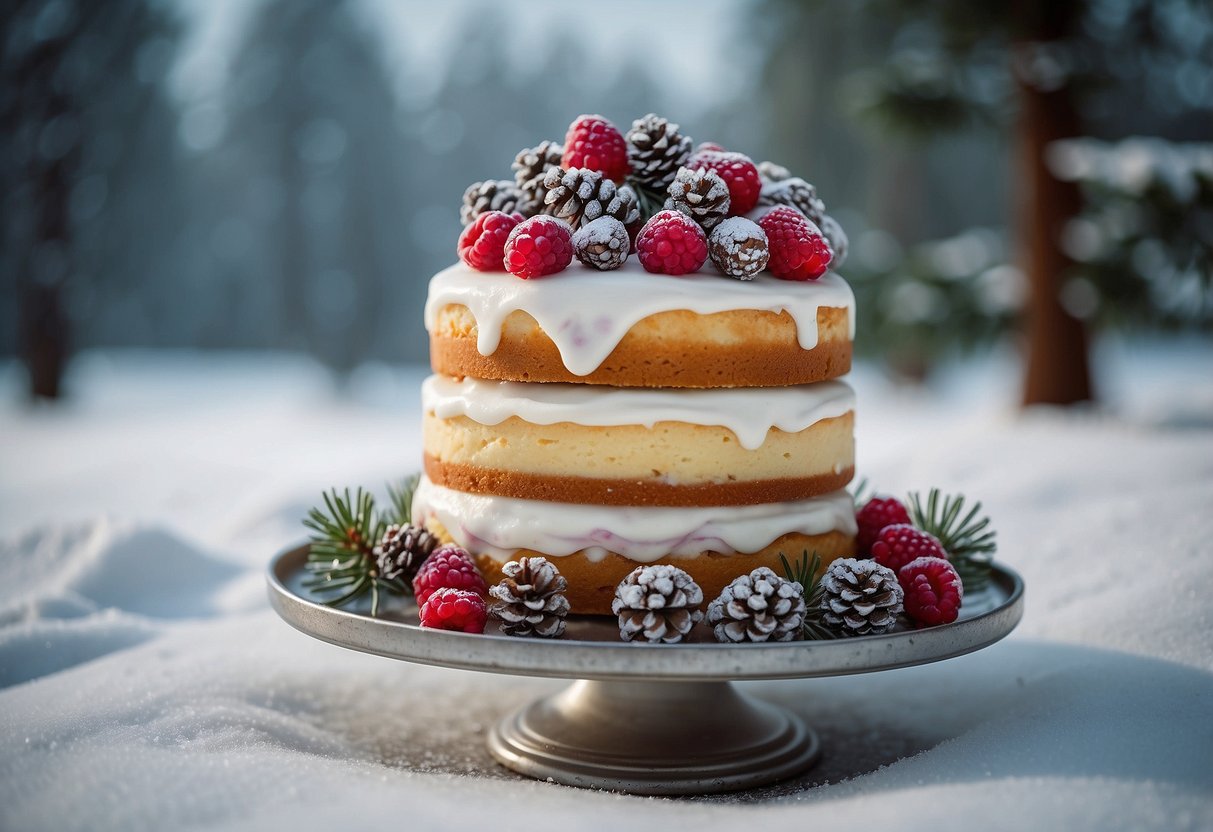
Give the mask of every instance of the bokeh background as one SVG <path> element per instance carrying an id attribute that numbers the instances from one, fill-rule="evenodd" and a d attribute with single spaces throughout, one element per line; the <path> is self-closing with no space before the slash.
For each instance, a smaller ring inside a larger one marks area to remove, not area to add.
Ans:
<path id="1" fill-rule="evenodd" d="M 1213 5 L 1196 0 L 976 3 L 960 0 L 621 2 L 610 4 L 281 0 L 11 0 L 3 5 L 0 173 L 3 189 L 0 265 L 0 353 L 26 368 L 20 395 L 71 397 L 72 357 L 97 348 L 288 351 L 310 355 L 341 379 L 366 362 L 423 363 L 427 352 L 421 313 L 427 277 L 453 260 L 461 193 L 474 180 L 508 177 L 516 151 L 562 134 L 580 112 L 604 113 L 622 127 L 651 110 L 668 117 L 693 137 L 782 163 L 812 182 L 851 236 L 852 253 L 843 271 L 859 295 L 860 354 L 898 378 L 921 383 L 949 362 L 991 348 L 1017 351 L 1022 400 L 1066 403 L 1098 396 L 1088 365 L 1089 345 L 1109 337 L 1136 339 L 1186 332 L 1177 349 L 1207 349 L 1213 318 Z"/>

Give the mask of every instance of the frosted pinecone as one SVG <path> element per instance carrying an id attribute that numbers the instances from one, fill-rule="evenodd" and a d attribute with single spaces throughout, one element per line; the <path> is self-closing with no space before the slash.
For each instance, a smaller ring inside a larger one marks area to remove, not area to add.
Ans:
<path id="1" fill-rule="evenodd" d="M 759 206 L 786 205 L 797 209 L 820 228 L 825 214 L 824 202 L 818 196 L 814 186 L 798 176 L 770 183 L 764 182 L 759 199 Z"/>
<path id="2" fill-rule="evenodd" d="M 386 580 L 402 579 L 406 583 L 410 582 L 422 564 L 437 546 L 438 540 L 424 527 L 409 525 L 391 525 L 386 530 L 380 541 L 374 548 L 373 552 L 380 577 Z"/>
<path id="3" fill-rule="evenodd" d="M 732 581 L 708 607 L 707 623 L 712 626 L 716 641 L 728 643 L 744 642 L 789 641 L 800 637 L 806 612 L 804 590 L 801 584 L 781 577 L 767 567 L 761 567 Z"/>
<path id="4" fill-rule="evenodd" d="M 769 161 L 763 161 L 758 163 L 757 168 L 763 183 L 783 181 L 792 177 L 790 170 L 780 164 Z"/>
<path id="5" fill-rule="evenodd" d="M 769 258 L 768 236 L 757 223 L 742 217 L 730 217 L 720 222 L 709 235 L 709 254 L 713 263 L 723 274 L 743 280 L 751 280 L 766 267 Z"/>
<path id="6" fill-rule="evenodd" d="M 830 266 L 833 270 L 839 268 L 846 259 L 849 247 L 849 242 L 847 236 L 839 223 L 827 214 L 822 219 L 819 227 L 829 244 L 834 256 Z"/>
<path id="7" fill-rule="evenodd" d="M 548 170 L 560 167 L 563 150 L 562 144 L 551 141 L 543 141 L 537 147 L 524 149 L 518 153 L 512 166 L 514 172 L 515 184 L 521 195 L 517 210 L 529 217 L 542 212 L 545 192 L 543 185 L 544 178 Z"/>
<path id="8" fill-rule="evenodd" d="M 492 211 L 514 212 L 522 196 L 520 192 L 513 182 L 506 180 L 489 180 L 474 183 L 465 190 L 461 212 L 461 221 L 464 226 L 470 225 L 480 214 Z"/>
<path id="9" fill-rule="evenodd" d="M 611 609 L 618 618 L 621 638 L 625 641 L 641 638 L 651 643 L 676 643 L 682 640 L 702 617 L 703 592 L 686 571 L 670 565 L 639 566 L 618 585 Z"/>
<path id="10" fill-rule="evenodd" d="M 893 571 L 873 560 L 858 560 L 854 558 L 833 560 L 821 579 L 822 596 L 820 606 L 823 621 L 832 631 L 845 636 L 853 636 L 884 633 L 894 626 L 903 608 L 904 593 Z"/>
<path id="11" fill-rule="evenodd" d="M 607 271 L 620 268 L 627 258 L 630 250 L 630 239 L 624 224 L 613 217 L 601 217 L 584 225 L 573 234 L 572 241 L 578 260 L 587 266 L 602 271 Z"/>
<path id="12" fill-rule="evenodd" d="M 664 208 L 677 210 L 689 216 L 705 230 L 709 231 L 727 217 L 730 205 L 728 186 L 714 170 L 681 167 L 667 190 L 668 196 Z"/>
<path id="13" fill-rule="evenodd" d="M 550 169 L 544 177 L 544 212 L 567 222 L 574 228 L 604 216 L 610 216 L 627 225 L 639 219 L 639 205 L 634 191 L 628 186 L 619 186 L 596 171 L 576 168 L 565 170 L 559 167 Z"/>
<path id="14" fill-rule="evenodd" d="M 659 191 L 664 190 L 691 155 L 692 143 L 690 138 L 679 133 L 679 125 L 651 113 L 635 121 L 626 135 L 628 155 L 632 170 L 632 178 L 640 185 Z"/>
<path id="15" fill-rule="evenodd" d="M 500 622 L 500 630 L 507 635 L 555 638 L 563 634 L 570 605 L 563 593 L 567 588 L 567 582 L 554 565 L 542 557 L 525 557 L 505 564 L 502 568 L 504 579 L 489 589 L 490 596 L 495 599 L 489 608 L 489 613 Z"/>

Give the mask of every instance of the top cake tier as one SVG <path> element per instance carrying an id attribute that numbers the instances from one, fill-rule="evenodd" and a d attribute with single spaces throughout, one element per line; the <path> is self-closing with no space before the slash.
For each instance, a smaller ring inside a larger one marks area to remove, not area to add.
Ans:
<path id="1" fill-rule="evenodd" d="M 433 371 L 449 376 L 512 381 L 587 383 L 623 387 L 716 388 L 791 386 L 844 376 L 850 369 L 854 328 L 854 295 L 846 282 L 833 273 L 811 282 L 782 281 L 764 274 L 751 281 L 728 280 L 709 273 L 674 276 L 648 273 L 632 260 L 616 271 L 600 272 L 575 263 L 563 272 L 536 280 L 521 280 L 506 272 L 478 272 L 458 263 L 432 277 L 425 312 Z"/>

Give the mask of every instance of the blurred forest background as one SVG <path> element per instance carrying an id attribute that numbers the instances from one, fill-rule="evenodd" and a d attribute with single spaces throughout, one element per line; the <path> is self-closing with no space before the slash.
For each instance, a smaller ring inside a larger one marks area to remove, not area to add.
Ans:
<path id="1" fill-rule="evenodd" d="M 53 398 L 69 356 L 88 347 L 305 350 L 342 374 L 365 361 L 422 362 L 427 355 L 421 312 L 428 276 L 453 261 L 461 193 L 472 180 L 509 177 L 513 154 L 544 139 L 560 140 L 575 115 L 600 111 L 622 128 L 650 110 L 668 116 L 693 137 L 781 163 L 812 182 L 851 237 L 852 253 L 841 273 L 856 287 L 860 310 L 858 350 L 904 377 L 920 380 L 947 357 L 1012 338 L 1026 349 L 1025 400 L 1069 402 L 1090 397 L 1085 345 L 1100 332 L 1213 331 L 1213 5 L 1204 0 L 1091 0 L 1003 4 L 945 0 L 624 2 L 592 7 L 549 0 L 522 4 L 312 0 L 9 0 L 3 5 L 0 171 L 3 193 L 0 263 L 0 356 L 19 356 L 30 367 L 32 393 Z"/>

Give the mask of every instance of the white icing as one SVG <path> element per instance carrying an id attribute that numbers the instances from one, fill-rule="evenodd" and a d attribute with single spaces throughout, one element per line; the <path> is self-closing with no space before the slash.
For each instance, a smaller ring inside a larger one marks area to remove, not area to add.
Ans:
<path id="1" fill-rule="evenodd" d="M 817 309 L 830 307 L 847 309 L 850 335 L 855 336 L 854 293 L 844 280 L 831 272 L 815 282 L 781 281 L 764 272 L 752 281 L 729 280 L 707 272 L 681 276 L 648 274 L 634 260 L 616 271 L 600 272 L 575 263 L 561 273 L 528 281 L 504 272 L 477 272 L 460 263 L 441 271 L 431 279 L 425 310 L 425 328 L 433 332 L 439 310 L 452 303 L 468 307 L 478 324 L 477 348 L 481 355 L 491 355 L 499 345 L 503 323 L 512 312 L 521 310 L 531 315 L 556 346 L 568 371 L 582 377 L 595 371 L 637 322 L 660 312 L 682 310 L 705 314 L 747 309 L 777 312 L 786 311 L 796 323 L 799 346 L 808 351 L 818 345 Z"/>
<path id="2" fill-rule="evenodd" d="M 793 433 L 807 429 L 821 420 L 838 417 L 855 410 L 855 392 L 840 380 L 777 388 L 675 389 L 610 388 L 575 384 L 490 381 L 467 378 L 461 381 L 433 375 L 422 384 L 422 408 L 442 419 L 464 416 L 482 425 L 497 425 L 513 416 L 535 425 L 549 425 L 564 422 L 590 426 L 642 425 L 651 429 L 658 422 L 679 422 L 707 426 L 722 426 L 732 431 L 744 449 L 759 449 L 771 428 Z"/>
<path id="3" fill-rule="evenodd" d="M 413 516 L 423 524 L 436 519 L 458 544 L 501 561 L 511 560 L 518 549 L 528 549 L 559 558 L 583 550 L 591 560 L 599 560 L 612 551 L 639 563 L 651 563 L 665 557 L 689 556 L 708 551 L 727 553 L 759 551 L 786 533 L 814 535 L 838 531 L 855 534 L 854 502 L 845 490 L 802 501 L 726 507 L 626 507 L 566 504 L 461 492 L 436 485 L 423 476 L 414 497 Z"/>

